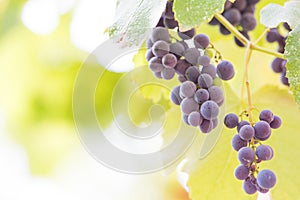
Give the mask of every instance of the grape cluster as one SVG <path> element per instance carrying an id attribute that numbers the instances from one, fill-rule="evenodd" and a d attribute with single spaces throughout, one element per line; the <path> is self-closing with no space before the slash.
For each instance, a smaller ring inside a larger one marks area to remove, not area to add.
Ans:
<path id="1" fill-rule="evenodd" d="M 277 42 L 278 43 L 278 47 L 277 51 L 280 53 L 284 53 L 285 44 L 286 42 L 287 36 L 283 36 L 278 30 L 278 28 L 273 28 L 267 33 L 266 38 L 266 40 L 271 43 Z M 286 76 L 286 60 L 280 58 L 276 58 L 272 61 L 271 66 L 272 70 L 276 73 L 280 73 L 281 74 L 280 79 L 283 85 L 289 86 L 289 82 L 287 77 Z M 289 32 L 291 31 L 291 29 L 287 23 L 283 23 L 283 27 Z"/>
<path id="2" fill-rule="evenodd" d="M 272 113 L 270 110 L 264 110 L 260 112 L 259 118 L 260 120 L 252 126 L 248 121 L 242 120 L 240 122 L 238 116 L 232 113 L 226 115 L 224 121 L 225 126 L 232 129 L 236 128 L 238 133 L 233 137 L 232 142 L 232 146 L 234 150 L 238 152 L 238 158 L 240 165 L 236 168 L 234 172 L 234 176 L 239 180 L 243 180 L 243 190 L 248 194 L 253 194 L 257 192 L 265 193 L 269 191 L 269 189 L 273 188 L 276 183 L 276 177 L 274 173 L 269 169 L 259 170 L 258 164 L 263 161 L 272 160 L 274 153 L 273 148 L 268 145 L 262 144 L 262 142 L 268 139 L 271 135 L 271 129 L 276 129 L 280 127 L 282 122 L 280 118 Z"/>
<path id="3" fill-rule="evenodd" d="M 254 30 L 257 24 L 257 22 L 254 15 L 255 9 L 255 5 L 261 0 L 237 0 L 233 3 L 228 0 L 225 3 L 224 10 L 222 14 L 224 18 L 225 18 L 234 26 L 248 39 L 250 38 L 248 34 L 248 32 Z M 230 31 L 224 26 L 215 18 L 214 18 L 208 23 L 211 25 L 219 25 L 219 29 L 222 35 L 229 35 Z M 237 45 L 241 47 L 245 46 L 235 37 L 234 36 L 234 40 Z"/>
<path id="4" fill-rule="evenodd" d="M 179 105 L 183 114 L 183 121 L 187 124 L 193 126 L 198 126 L 203 133 L 208 133 L 218 125 L 217 117 L 219 113 L 219 107 L 224 103 L 224 94 L 222 90 L 219 86 L 220 79 L 225 80 L 231 80 L 235 74 L 233 65 L 228 61 L 224 60 L 219 62 L 217 66 L 214 65 L 211 59 L 208 55 L 208 49 L 212 48 L 209 37 L 204 34 L 195 34 L 195 28 L 181 33 L 178 28 L 178 22 L 175 26 L 170 26 L 171 20 L 176 21 L 172 9 L 173 3 L 169 0 L 158 24 L 153 30 L 150 37 L 147 41 L 146 45 L 148 49 L 146 53 L 146 57 L 149 67 L 156 77 L 168 80 L 172 79 L 178 73 L 178 79 L 181 83 L 181 85 L 174 87 L 171 93 L 170 99 L 174 104 Z M 170 34 L 169 29 L 174 29 L 177 28 L 177 36 Z"/>

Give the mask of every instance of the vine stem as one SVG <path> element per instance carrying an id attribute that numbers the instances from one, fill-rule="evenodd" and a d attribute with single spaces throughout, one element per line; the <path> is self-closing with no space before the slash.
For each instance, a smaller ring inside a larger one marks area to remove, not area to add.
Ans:
<path id="1" fill-rule="evenodd" d="M 250 59 L 252 55 L 252 51 L 253 52 L 251 48 L 251 44 L 249 42 L 246 49 L 245 58 L 245 68 L 244 77 L 244 81 L 243 85 L 245 83 L 247 91 L 248 103 L 248 110 L 247 108 L 248 113 L 249 121 L 251 125 L 253 125 L 252 110 L 253 107 L 252 100 L 250 85 L 249 80 L 249 65 Z"/>
<path id="2" fill-rule="evenodd" d="M 257 45 L 257 44 L 250 41 L 235 28 L 228 20 L 221 15 L 221 14 L 218 13 L 213 16 L 224 26 L 242 43 L 246 46 L 247 46 L 249 42 L 250 46 L 249 48 L 252 50 L 258 51 L 264 53 L 275 56 L 279 58 L 284 59 L 284 55 L 281 53 L 275 52 Z"/>

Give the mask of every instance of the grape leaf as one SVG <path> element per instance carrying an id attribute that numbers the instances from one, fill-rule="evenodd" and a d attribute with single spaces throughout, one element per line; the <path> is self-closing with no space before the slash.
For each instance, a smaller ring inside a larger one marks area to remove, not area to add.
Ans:
<path id="1" fill-rule="evenodd" d="M 115 17 L 115 21 L 113 25 L 109 27 L 109 33 L 110 37 L 116 37 L 116 42 L 120 43 L 122 47 L 131 46 L 135 45 L 139 47 L 149 33 L 150 28 L 154 28 L 160 17 L 164 9 L 166 4 L 166 0 L 120 0 L 117 4 L 116 14 Z"/>
<path id="2" fill-rule="evenodd" d="M 286 41 L 285 52 L 285 56 L 287 60 L 287 65 L 286 63 L 287 71 L 287 76 L 289 80 L 290 86 L 290 88 L 293 93 L 293 95 L 299 107 L 300 105 L 300 48 L 299 44 L 300 40 L 300 24 L 298 25 L 297 25 L 295 29 L 290 32 L 288 37 Z"/>
<path id="3" fill-rule="evenodd" d="M 295 157 L 300 153 L 298 146 L 300 135 L 296 133 L 300 126 L 298 118 L 300 111 L 295 109 L 296 105 L 291 96 L 286 89 L 280 90 L 274 86 L 266 86 L 253 94 L 253 101 L 254 105 L 262 109 L 268 108 L 281 117 L 283 121 L 283 125 L 280 129 L 272 131 L 272 137 L 264 143 L 273 147 L 276 156 L 270 161 L 263 162 L 259 165 L 261 169 L 270 169 L 274 171 L 277 177 L 277 185 L 271 191 L 272 199 L 297 199 L 299 196 L 299 189 L 296 187 L 300 184 L 300 180 L 294 175 L 298 174 L 300 163 Z M 183 170 L 189 174 L 188 186 L 190 190 L 190 198 L 195 200 L 200 199 L 214 200 L 215 199 L 256 199 L 258 195 L 246 195 L 242 189 L 242 182 L 235 179 L 233 175 L 233 171 L 238 164 L 237 157 L 237 153 L 231 148 L 231 138 L 237 131 L 224 128 L 220 139 L 215 147 L 209 155 L 203 160 L 198 160 L 194 163 L 188 162 Z M 230 112 L 236 112 L 240 107 L 236 104 L 235 108 L 230 109 Z M 284 109 L 277 105 L 284 105 Z M 289 134 L 288 138 L 285 134 Z M 256 114 L 255 119 L 258 119 Z"/>
<path id="4" fill-rule="evenodd" d="M 284 6 L 282 6 L 278 4 L 271 3 L 261 9 L 260 16 L 260 22 L 266 26 L 272 28 L 276 27 L 278 26 L 280 22 L 286 22 L 293 28 L 298 24 L 300 23 L 300 15 L 299 11 L 300 7 L 300 2 L 299 0 L 295 0 L 293 1 L 289 1 L 284 4 Z"/>
<path id="5" fill-rule="evenodd" d="M 209 0 L 201 0 L 203 1 L 195 0 L 175 0 L 173 10 L 174 8 L 175 17 L 178 21 L 181 32 L 182 31 L 188 30 L 195 27 L 199 26 L 204 22 L 206 22 L 212 19 L 215 13 L 223 12 L 222 11 L 224 6 L 225 0 L 217 0 L 213 1 Z"/>

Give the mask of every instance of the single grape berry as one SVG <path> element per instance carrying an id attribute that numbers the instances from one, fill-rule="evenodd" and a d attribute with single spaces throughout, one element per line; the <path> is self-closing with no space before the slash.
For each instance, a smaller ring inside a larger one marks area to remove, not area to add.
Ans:
<path id="1" fill-rule="evenodd" d="M 257 139 L 264 140 L 268 138 L 269 138 L 270 134 L 271 134 L 271 130 L 270 126 L 267 122 L 263 121 L 261 121 L 257 122 L 254 126 L 255 132 L 255 136 Z"/>
<path id="2" fill-rule="evenodd" d="M 170 46 L 170 53 L 175 54 L 179 59 L 182 55 L 183 56 L 185 49 L 182 43 L 178 42 L 174 42 L 176 43 L 171 43 Z"/>
<path id="3" fill-rule="evenodd" d="M 269 123 L 273 121 L 274 117 L 273 113 L 271 112 L 273 111 L 268 110 L 264 110 L 260 112 L 259 119 L 265 121 Z"/>
<path id="4" fill-rule="evenodd" d="M 260 171 L 257 176 L 257 183 L 261 188 L 268 189 L 273 188 L 276 183 L 276 177 L 274 173 L 271 170 L 265 169 L 261 171 Z"/>
<path id="5" fill-rule="evenodd" d="M 155 57 L 154 57 L 150 59 L 149 62 L 149 68 L 154 72 L 161 72 L 164 68 L 164 66 L 163 66 L 161 58 Z"/>
<path id="6" fill-rule="evenodd" d="M 193 65 L 196 65 L 198 61 L 198 57 L 200 56 L 200 53 L 198 49 L 196 48 L 190 48 L 186 50 L 184 54 L 185 59 L 190 63 Z"/>
<path id="7" fill-rule="evenodd" d="M 247 141 L 241 139 L 239 135 L 236 134 L 232 139 L 232 146 L 234 150 L 238 151 L 242 148 L 247 146 Z"/>
<path id="8" fill-rule="evenodd" d="M 175 74 L 175 70 L 172 68 L 164 68 L 161 72 L 162 78 L 167 79 L 165 80 L 169 80 L 173 78 Z"/>
<path id="9" fill-rule="evenodd" d="M 195 33 L 195 29 L 193 27 L 192 29 L 182 32 L 178 31 L 178 36 L 184 40 L 188 40 L 194 37 Z"/>
<path id="10" fill-rule="evenodd" d="M 157 27 L 153 29 L 151 36 L 151 41 L 154 43 L 160 40 L 162 40 L 166 42 L 169 42 L 170 38 L 169 32 L 167 28 L 161 27 Z"/>
<path id="11" fill-rule="evenodd" d="M 251 195 L 252 194 L 256 193 L 257 191 L 257 189 L 255 185 L 251 182 L 250 178 L 247 178 L 245 181 L 244 179 L 243 186 L 242 185 L 243 189 L 246 193 Z"/>
<path id="12" fill-rule="evenodd" d="M 187 68 L 189 68 L 191 65 L 184 59 L 180 59 L 182 60 L 178 60 L 176 65 L 174 69 L 175 69 L 176 73 L 180 75 L 185 75 Z"/>
<path id="13" fill-rule="evenodd" d="M 169 68 L 173 68 L 175 67 L 177 63 L 177 59 L 176 56 L 175 56 L 172 54 L 169 53 L 165 55 L 162 57 L 162 63 L 164 66 L 165 67 Z"/>
<path id="14" fill-rule="evenodd" d="M 203 119 L 202 123 L 200 124 L 199 128 L 202 133 L 209 133 L 213 128 L 213 122 L 211 120 Z"/>
<path id="15" fill-rule="evenodd" d="M 216 68 L 213 64 L 209 64 L 208 66 L 204 66 L 202 69 L 201 73 L 206 73 L 210 75 L 211 77 L 215 78 L 217 73 Z"/>
<path id="16" fill-rule="evenodd" d="M 236 25 L 240 23 L 241 18 L 241 14 L 239 10 L 235 8 L 232 8 L 224 12 L 223 16 L 233 25 L 235 26 Z"/>
<path id="17" fill-rule="evenodd" d="M 240 165 L 235 169 L 234 173 L 235 177 L 239 180 L 244 180 L 248 177 L 249 173 L 250 172 L 249 167 L 248 167 L 244 165 Z"/>
<path id="18" fill-rule="evenodd" d="M 199 48 L 204 49 L 208 47 L 210 43 L 209 37 L 207 35 L 203 34 L 197 34 L 194 38 L 194 44 L 196 48 Z"/>
<path id="19" fill-rule="evenodd" d="M 197 88 L 196 84 L 190 81 L 187 81 L 183 83 L 180 87 L 180 95 L 184 97 L 193 97 L 195 93 Z"/>
<path id="20" fill-rule="evenodd" d="M 210 120 L 214 119 L 218 116 L 219 112 L 219 106 L 213 101 L 210 100 L 205 102 L 201 105 L 200 112 L 204 119 Z"/>
<path id="21" fill-rule="evenodd" d="M 252 163 L 254 161 L 255 155 L 254 151 L 249 147 L 242 147 L 238 152 L 238 160 L 239 160 L 241 164 L 246 165 Z"/>
<path id="22" fill-rule="evenodd" d="M 195 111 L 191 113 L 188 115 L 188 121 L 191 126 L 195 126 L 195 127 L 200 125 L 202 123 L 203 119 L 199 112 Z"/>
<path id="23" fill-rule="evenodd" d="M 203 88 L 199 89 L 198 89 L 195 94 L 194 96 L 194 100 L 198 103 L 201 104 L 208 100 L 209 98 L 209 92 L 205 89 L 201 89 Z"/>
<path id="24" fill-rule="evenodd" d="M 210 58 L 208 56 L 204 55 L 199 57 L 198 58 L 198 64 L 202 65 L 203 66 L 209 66 L 210 62 Z"/>
<path id="25" fill-rule="evenodd" d="M 174 104 L 179 105 L 180 105 L 180 104 L 182 100 L 179 94 L 180 90 L 180 86 L 177 86 L 173 88 L 170 94 L 170 99 Z"/>
<path id="26" fill-rule="evenodd" d="M 243 125 L 245 126 L 241 127 L 240 132 L 239 130 L 238 134 L 241 138 L 242 139 L 248 141 L 252 139 L 255 133 L 255 132 L 254 128 L 250 125 Z"/>
<path id="27" fill-rule="evenodd" d="M 223 90 L 219 87 L 214 85 L 210 87 L 209 86 L 208 90 L 210 98 L 210 100 L 211 100 L 217 103 L 221 103 L 224 99 L 224 95 Z"/>
<path id="28" fill-rule="evenodd" d="M 208 74 L 200 74 L 200 76 L 198 78 L 198 83 L 200 87 L 201 85 L 201 87 L 206 89 L 212 86 L 213 82 L 213 81 L 212 77 Z"/>
<path id="29" fill-rule="evenodd" d="M 195 111 L 199 111 L 199 104 L 196 102 L 195 101 L 193 98 L 184 98 L 180 105 L 181 109 L 181 111 L 185 114 L 189 115 L 191 112 Z"/>
<path id="30" fill-rule="evenodd" d="M 163 22 L 165 27 L 166 27 L 170 29 L 174 29 L 174 28 L 178 27 L 178 22 L 174 19 L 169 19 L 165 17 Z"/>
<path id="31" fill-rule="evenodd" d="M 223 80 L 229 80 L 233 78 L 234 74 L 235 74 L 233 65 L 228 61 L 224 60 L 220 62 L 217 66 L 217 73 L 219 77 Z"/>
<path id="32" fill-rule="evenodd" d="M 237 127 L 237 126 L 239 122 L 239 120 L 237 115 L 233 113 L 230 113 L 226 115 L 224 119 L 224 123 L 227 128 L 233 128 Z"/>
<path id="33" fill-rule="evenodd" d="M 282 66 L 282 64 L 284 60 L 280 58 L 276 58 L 272 61 L 271 66 L 272 70 L 276 73 L 281 73 L 283 71 Z"/>
<path id="34" fill-rule="evenodd" d="M 237 126 L 237 131 L 239 132 L 241 128 L 245 125 L 249 125 L 251 124 L 247 121 L 243 120 L 239 122 Z"/>
<path id="35" fill-rule="evenodd" d="M 152 51 L 154 55 L 158 57 L 162 57 L 168 53 L 169 53 L 170 48 L 168 43 L 162 40 L 159 40 L 155 42 L 152 47 Z"/>
<path id="36" fill-rule="evenodd" d="M 243 28 L 244 31 L 250 31 L 255 29 L 257 23 L 255 18 L 253 14 L 249 13 L 244 13 L 242 16 L 242 18 L 240 24 Z"/>
<path id="37" fill-rule="evenodd" d="M 274 119 L 273 120 L 270 124 L 270 126 L 272 129 L 276 129 L 280 127 L 282 123 L 281 118 L 275 115 L 274 114 Z"/>
<path id="38" fill-rule="evenodd" d="M 268 160 L 272 159 L 274 151 L 273 153 L 273 151 L 271 147 L 267 145 L 259 145 L 256 149 L 256 154 L 258 158 L 258 159 L 263 160 Z"/>
<path id="39" fill-rule="evenodd" d="M 191 66 L 188 68 L 187 69 L 185 74 L 187 79 L 195 83 L 198 83 L 198 78 L 200 74 L 200 73 L 199 69 L 195 66 Z"/>

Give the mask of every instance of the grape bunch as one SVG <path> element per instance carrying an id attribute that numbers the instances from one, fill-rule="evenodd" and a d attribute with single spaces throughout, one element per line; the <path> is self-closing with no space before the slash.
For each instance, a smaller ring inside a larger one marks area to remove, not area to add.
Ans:
<path id="1" fill-rule="evenodd" d="M 259 119 L 261 120 L 252 125 L 247 121 L 243 120 L 239 121 L 238 115 L 231 113 L 226 115 L 224 121 L 225 126 L 230 129 L 237 128 L 237 133 L 232 139 L 232 146 L 234 150 L 238 152 L 238 158 L 240 165 L 236 168 L 234 172 L 234 176 L 239 180 L 243 180 L 243 190 L 248 194 L 253 194 L 257 192 L 265 193 L 275 186 L 276 182 L 276 176 L 271 170 L 267 169 L 260 170 L 258 166 L 260 162 L 265 161 L 271 160 L 274 156 L 274 152 L 271 146 L 263 144 L 261 143 L 268 139 L 271 135 L 271 129 L 276 129 L 280 127 L 282 123 L 281 118 L 273 114 L 271 110 L 264 110 L 260 112 Z"/>
<path id="2" fill-rule="evenodd" d="M 266 38 L 266 40 L 270 43 L 278 42 L 278 47 L 277 51 L 280 53 L 284 53 L 285 44 L 286 42 L 287 36 L 288 35 L 284 36 L 279 32 L 278 28 L 273 28 L 267 33 Z M 281 74 L 280 79 L 283 85 L 289 86 L 289 82 L 287 77 L 286 76 L 286 60 L 280 58 L 276 58 L 272 61 L 271 65 L 271 69 L 276 73 L 280 73 Z M 283 23 L 283 27 L 289 32 L 291 31 L 291 29 L 287 23 Z"/>
<path id="3" fill-rule="evenodd" d="M 254 30 L 257 24 L 257 22 L 254 15 L 255 11 L 255 5 L 261 0 L 237 0 L 233 3 L 228 0 L 227 0 L 224 6 L 224 10 L 222 14 L 224 18 L 225 18 L 234 26 L 248 39 L 250 38 L 248 34 L 248 32 Z M 219 25 L 219 30 L 221 34 L 226 35 L 230 35 L 230 31 L 224 26 L 215 18 L 214 18 L 208 23 L 211 25 Z M 237 45 L 241 47 L 245 46 L 235 37 L 234 36 L 234 40 Z"/>

